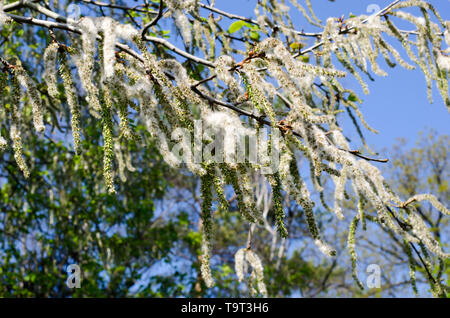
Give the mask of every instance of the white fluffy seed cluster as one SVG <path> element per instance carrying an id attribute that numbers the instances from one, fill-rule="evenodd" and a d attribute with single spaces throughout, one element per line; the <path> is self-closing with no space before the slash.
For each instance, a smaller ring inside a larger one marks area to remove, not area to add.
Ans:
<path id="1" fill-rule="evenodd" d="M 202 246 L 202 260 L 200 270 L 203 279 L 206 285 L 206 286 L 210 288 L 214 286 L 214 280 L 212 276 L 210 265 L 210 259 L 209 259 L 211 251 L 210 243 L 206 241 L 203 241 Z"/>
<path id="2" fill-rule="evenodd" d="M 316 239 L 314 242 L 315 244 L 318 248 L 324 255 L 329 256 L 331 257 L 336 255 L 336 251 L 326 243 L 323 241 L 319 239 Z"/>
<path id="3" fill-rule="evenodd" d="M 174 19 L 175 24 L 182 36 L 185 44 L 188 47 L 190 47 L 192 40 L 192 35 L 191 30 L 192 28 L 186 13 L 194 10 L 196 5 L 196 0 L 169 0 L 165 2 L 168 4 L 166 5 L 170 8 L 170 12 Z"/>
<path id="4" fill-rule="evenodd" d="M 215 63 L 215 73 L 219 80 L 223 81 L 229 89 L 229 95 L 230 99 L 234 102 L 242 102 L 244 101 L 239 99 L 244 96 L 244 91 L 242 87 L 235 77 L 233 72 L 230 71 L 231 68 L 235 66 L 236 62 L 232 57 L 225 55 L 221 55 L 223 56 L 218 57 Z"/>
<path id="5" fill-rule="evenodd" d="M 7 146 L 7 142 L 6 139 L 2 136 L 0 136 L 0 151 L 2 151 L 6 150 Z"/>
<path id="6" fill-rule="evenodd" d="M 243 249 L 239 249 L 235 254 L 235 271 L 239 281 L 242 282 L 246 273 L 245 263 L 245 259 L 246 249 L 242 248 Z"/>
<path id="7" fill-rule="evenodd" d="M 112 19 L 107 17 L 102 19 L 99 23 L 98 28 L 102 33 L 103 37 L 103 59 L 104 75 L 106 80 L 110 79 L 114 75 L 115 53 L 115 45 L 117 40 L 117 36 L 115 30 L 115 21 Z"/>
<path id="8" fill-rule="evenodd" d="M 241 282 L 245 280 L 249 265 L 251 268 L 250 279 L 249 284 L 250 290 L 253 291 L 253 296 L 257 296 L 258 293 L 264 297 L 268 297 L 267 289 L 264 280 L 264 271 L 262 263 L 258 255 L 250 249 L 243 248 L 238 250 L 235 254 L 235 271 L 239 281 Z"/>
<path id="9" fill-rule="evenodd" d="M 59 46 L 56 42 L 52 42 L 46 49 L 43 56 L 44 60 L 44 64 L 45 70 L 43 74 L 43 78 L 47 84 L 48 90 L 49 95 L 53 98 L 57 98 L 58 94 L 57 81 L 57 55 Z"/>
<path id="10" fill-rule="evenodd" d="M 438 200 L 434 195 L 430 194 L 418 194 L 413 196 L 404 202 L 403 205 L 405 205 L 416 201 L 419 202 L 425 201 L 429 201 L 432 205 L 434 207 L 443 214 L 450 215 L 450 211 L 440 202 Z"/>
<path id="11" fill-rule="evenodd" d="M 36 131 L 40 133 L 44 132 L 45 128 L 44 121 L 44 117 L 41 99 L 41 95 L 37 88 L 35 81 L 31 78 L 21 65 L 17 65 L 14 69 L 15 76 L 16 76 L 21 86 L 25 88 L 29 101 L 32 107 L 33 119 L 33 123 Z"/>
<path id="12" fill-rule="evenodd" d="M 224 135 L 223 142 L 223 151 L 224 159 L 228 162 L 237 162 L 237 151 L 241 151 L 238 146 L 242 146 L 243 141 L 241 138 L 252 134 L 254 131 L 243 126 L 242 122 L 238 116 L 234 112 L 228 111 L 218 111 L 214 112 L 211 112 L 205 116 L 205 129 L 212 128 L 216 131 L 220 131 Z"/>
<path id="13" fill-rule="evenodd" d="M 433 237 L 433 236 L 421 217 L 415 213 L 411 213 L 408 217 L 409 224 L 412 226 L 412 231 L 416 236 L 420 238 L 420 240 L 427 248 L 429 250 L 436 255 L 442 259 L 446 259 L 450 257 L 450 253 L 445 253 L 442 249 L 437 241 Z"/>
<path id="14" fill-rule="evenodd" d="M 12 20 L 3 10 L 3 1 L 1 1 L 0 4 L 0 31 L 2 27 L 2 26 L 6 24 L 11 22 Z"/>

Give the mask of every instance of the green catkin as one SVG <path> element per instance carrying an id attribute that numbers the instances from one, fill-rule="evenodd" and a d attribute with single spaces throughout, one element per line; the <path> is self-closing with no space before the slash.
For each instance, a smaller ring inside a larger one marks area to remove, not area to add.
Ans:
<path id="1" fill-rule="evenodd" d="M 402 45 L 405 49 L 408 55 L 420 68 L 424 74 L 427 86 L 427 94 L 430 101 L 431 103 L 432 101 L 432 94 L 431 90 L 432 86 L 432 77 L 430 73 L 429 69 L 425 63 L 420 58 L 416 57 L 412 50 L 410 46 L 405 39 L 398 30 L 388 18 L 386 21 L 387 25 L 393 36 L 394 36 L 400 41 Z"/>
<path id="2" fill-rule="evenodd" d="M 123 76 L 120 71 L 116 71 L 117 67 L 114 67 L 115 73 L 114 79 L 107 79 L 106 82 L 107 87 L 112 93 L 114 90 L 116 96 L 117 96 L 115 105 L 118 109 L 119 125 L 119 135 L 129 140 L 136 136 L 129 126 L 128 111 L 128 104 L 127 93 L 123 86 L 121 82 L 120 82 Z M 102 65 L 106 65 L 111 62 L 106 61 L 103 50 L 98 54 L 102 60 Z M 104 45 L 103 41 L 100 48 L 102 49 Z M 111 92 L 111 97 L 111 100 L 113 97 Z"/>
<path id="3" fill-rule="evenodd" d="M 245 202 L 243 192 L 240 185 L 237 175 L 236 170 L 228 166 L 224 163 L 221 163 L 220 166 L 221 171 L 225 178 L 226 182 L 232 185 L 235 192 L 237 201 L 238 209 L 243 217 L 248 221 L 255 224 L 256 221 L 253 216 L 249 212 L 249 210 Z"/>
<path id="4" fill-rule="evenodd" d="M 280 237 L 284 238 L 288 238 L 288 232 L 286 228 L 285 221 L 285 214 L 283 208 L 283 199 L 281 191 L 281 184 L 280 175 L 277 171 L 277 173 L 268 176 L 268 180 L 272 188 L 273 198 L 273 204 L 275 212 L 275 216 L 277 228 L 278 234 L 279 232 Z"/>
<path id="5" fill-rule="evenodd" d="M 356 229 L 358 225 L 359 221 L 359 216 L 355 216 L 350 224 L 347 244 L 350 254 L 351 258 L 352 270 L 352 276 L 357 284 L 360 288 L 362 291 L 364 288 L 357 275 L 357 270 L 356 266 L 357 256 L 355 249 L 355 239 Z"/>
<path id="6" fill-rule="evenodd" d="M 195 15 L 194 16 L 193 29 L 193 33 L 195 42 L 194 46 L 198 48 L 204 55 L 204 56 L 208 56 L 207 46 L 203 37 L 203 29 L 202 24 L 199 20 L 201 19 Z"/>
<path id="7" fill-rule="evenodd" d="M 411 246 L 410 248 L 409 242 L 405 241 L 404 242 L 404 247 L 408 257 L 409 269 L 410 279 L 411 285 L 415 295 L 417 296 L 418 295 L 418 291 L 417 289 L 415 273 L 416 269 L 415 266 L 415 262 L 413 258 L 412 251 Z"/>
<path id="8" fill-rule="evenodd" d="M 313 10 L 312 5 L 310 0 L 306 0 L 306 3 L 309 11 L 313 19 L 320 25 L 322 23 L 320 19 L 316 16 Z"/>
<path id="9" fill-rule="evenodd" d="M 19 168 L 22 172 L 25 178 L 28 178 L 30 174 L 28 167 L 24 159 L 22 148 L 22 143 L 20 130 L 21 126 L 20 106 L 21 92 L 19 80 L 13 75 L 11 78 L 12 90 L 11 99 L 10 120 L 11 118 L 10 133 L 10 137 L 13 143 L 13 147 L 14 157 L 17 164 Z"/>
<path id="10" fill-rule="evenodd" d="M 329 99 L 328 106 L 324 105 L 326 107 L 331 111 L 336 107 L 336 101 L 337 94 L 335 94 L 333 84 L 332 86 L 332 82 L 328 81 L 324 81 L 322 82 L 329 90 L 329 94 L 330 98 Z M 314 85 L 313 88 L 316 88 Z"/>
<path id="11" fill-rule="evenodd" d="M 372 76 L 369 72 L 367 68 L 367 63 L 365 59 L 365 57 L 362 57 L 364 63 L 361 63 L 361 61 L 355 58 L 353 60 L 354 63 L 359 70 L 369 77 L 369 79 L 373 81 L 374 80 Z M 341 48 L 344 54 L 344 58 L 346 62 L 348 62 L 351 67 L 350 61 L 350 57 L 349 54 L 344 45 L 344 47 Z M 368 55 L 368 54 L 365 50 L 366 55 Z"/>
<path id="12" fill-rule="evenodd" d="M 439 269 L 437 274 L 437 278 L 438 280 L 442 279 L 442 275 L 444 274 L 444 269 L 445 271 L 446 267 L 445 261 L 444 261 L 441 259 L 438 260 L 439 264 Z"/>
<path id="13" fill-rule="evenodd" d="M 224 185 L 225 187 L 223 180 L 220 176 L 215 176 L 214 179 L 214 185 L 215 189 L 220 205 L 219 207 L 221 211 L 227 211 L 229 207 L 229 205 L 228 201 L 225 196 L 224 189 Z"/>
<path id="14" fill-rule="evenodd" d="M 117 105 L 119 117 L 119 124 L 120 136 L 122 136 L 128 140 L 134 140 L 137 136 L 130 126 L 129 122 L 130 124 L 128 113 L 128 103 L 127 94 L 125 89 L 118 79 L 114 79 L 112 83 L 110 83 L 111 88 L 115 90 L 117 94 Z M 117 78 L 120 78 L 119 74 L 116 74 Z"/>
<path id="15" fill-rule="evenodd" d="M 426 276 L 429 282 L 432 289 L 432 293 L 437 297 L 442 297 L 446 295 L 443 292 L 442 287 L 439 281 L 434 278 L 430 277 L 427 273 Z M 431 272 L 432 266 L 430 260 L 430 256 L 426 248 L 425 244 L 421 241 L 419 243 L 420 249 L 423 254 L 422 259 L 425 263 L 423 264 L 426 268 L 426 272 Z"/>
<path id="16" fill-rule="evenodd" d="M 160 91 L 157 95 L 158 99 L 164 97 L 163 86 L 172 94 L 173 100 L 167 104 L 172 108 L 173 108 L 176 116 L 184 128 L 188 128 L 191 132 L 193 129 L 193 121 L 189 106 L 182 91 L 171 83 L 167 77 L 159 68 L 156 64 L 155 58 L 149 53 L 145 44 L 140 37 L 135 37 L 134 40 L 137 46 L 143 54 L 146 68 L 151 80 L 154 84 L 155 88 L 159 86 Z M 166 96 L 165 100 L 170 100 Z"/>
<path id="17" fill-rule="evenodd" d="M 448 78 L 448 74 L 447 70 L 441 69 L 437 66 L 438 79 L 437 84 L 438 82 L 438 88 L 443 99 L 447 107 L 450 108 L 450 103 L 449 92 L 448 81 L 447 76 Z"/>
<path id="18" fill-rule="evenodd" d="M 372 48 L 370 34 L 368 30 L 367 33 L 363 32 L 361 32 L 360 38 L 359 40 L 361 44 L 360 45 L 365 48 L 365 53 L 366 53 L 371 65 L 372 71 L 376 74 L 383 77 L 387 76 L 387 73 L 381 69 L 377 63 L 378 53 L 378 52 L 377 48 L 373 50 Z M 377 43 L 378 42 L 374 41 L 373 41 L 376 47 Z"/>
<path id="19" fill-rule="evenodd" d="M 129 81 L 129 85 L 134 85 L 138 82 L 140 81 L 141 75 L 141 74 L 136 71 L 132 66 L 128 67 L 126 67 L 123 63 L 117 62 L 114 67 L 115 71 L 121 77 L 126 75 L 128 77 Z M 119 58 L 123 60 L 126 60 L 127 56 L 119 53 Z M 129 62 L 132 63 L 132 61 Z"/>
<path id="20" fill-rule="evenodd" d="M 211 36 L 213 40 L 209 42 L 210 46 L 210 55 L 209 53 L 210 60 L 215 60 L 216 54 L 215 55 L 216 49 L 216 43 L 215 39 L 217 38 L 217 29 L 215 20 L 213 15 L 209 15 L 207 22 L 208 22 L 208 25 L 211 31 Z"/>
<path id="21" fill-rule="evenodd" d="M 327 211 L 332 212 L 332 210 L 328 205 L 325 200 L 324 194 L 323 190 L 321 193 L 320 191 L 320 200 L 322 205 Z"/>
<path id="22" fill-rule="evenodd" d="M 350 100 L 346 99 L 341 99 L 341 103 L 342 102 L 344 106 L 348 106 L 352 108 L 356 113 L 361 122 L 365 128 L 374 133 L 377 134 L 379 133 L 376 129 L 372 128 L 366 121 L 363 115 L 360 110 L 354 102 Z M 355 96 L 358 102 L 361 103 L 360 99 L 357 96 L 352 90 L 343 90 L 342 93 L 348 92 L 350 95 Z"/>
<path id="23" fill-rule="evenodd" d="M 331 59 L 331 45 L 330 34 L 335 23 L 336 19 L 334 18 L 328 18 L 326 22 L 326 24 L 323 30 L 322 35 L 321 37 L 324 43 L 323 46 L 322 53 L 323 61 L 323 65 L 324 67 L 328 67 L 332 64 Z"/>
<path id="24" fill-rule="evenodd" d="M 56 65 L 57 57 L 59 46 L 59 44 L 53 41 L 46 49 L 43 56 L 44 60 L 45 70 L 43 77 L 47 85 L 48 93 L 52 98 L 56 99 L 59 95 L 57 85 L 57 72 Z"/>
<path id="25" fill-rule="evenodd" d="M 445 23 L 441 16 L 431 4 L 425 1 L 417 0 L 412 0 L 410 1 L 403 1 L 397 4 L 396 4 L 395 8 L 397 9 L 411 7 L 419 7 L 423 9 L 431 11 L 436 17 L 439 21 L 443 27 L 445 27 Z"/>
<path id="26" fill-rule="evenodd" d="M 244 164 L 238 164 L 237 171 L 237 175 L 239 180 L 239 184 L 241 185 L 242 192 L 244 196 L 245 203 L 252 216 L 260 225 L 264 225 L 263 215 L 262 215 L 261 211 L 257 209 L 256 204 L 254 200 L 254 196 L 252 186 L 250 179 L 249 172 Z"/>
<path id="27" fill-rule="evenodd" d="M 114 183 L 113 162 L 115 157 L 114 152 L 114 139 L 113 116 L 113 96 L 107 85 L 102 85 L 100 88 L 101 105 L 100 103 L 101 111 L 102 132 L 103 138 L 103 172 L 106 188 L 109 194 L 116 194 Z M 103 42 L 99 42 L 99 59 L 103 62 Z"/>
<path id="28" fill-rule="evenodd" d="M 1 73 L 0 71 L 0 101 L 1 105 L 4 105 L 4 97 L 6 96 L 6 92 L 5 92 L 7 85 L 8 78 L 7 73 L 2 71 Z"/>
<path id="29" fill-rule="evenodd" d="M 166 116 L 165 116 L 168 122 L 172 127 L 173 130 L 177 128 L 180 124 L 178 117 L 172 107 L 170 101 L 165 94 L 164 95 L 163 89 L 159 82 L 153 77 L 151 77 L 151 80 L 153 84 L 153 89 L 156 97 L 161 105 L 168 106 L 164 109 L 166 109 Z M 168 130 L 167 132 L 167 136 L 171 136 Z"/>
<path id="30" fill-rule="evenodd" d="M 369 90 L 368 85 L 367 85 L 359 74 L 350 63 L 350 62 L 345 59 L 344 56 L 337 51 L 335 51 L 335 53 L 336 57 L 341 64 L 356 78 L 362 87 L 364 93 L 367 95 L 369 94 Z"/>
<path id="31" fill-rule="evenodd" d="M 4 100 L 3 100 L 6 95 L 7 97 L 6 89 L 7 81 L 7 77 L 8 79 L 6 72 L 1 72 L 0 70 L 0 107 L 5 107 L 4 104 L 5 104 Z M 7 142 L 5 138 L 1 135 L 1 125 L 0 127 L 0 151 L 4 151 L 7 147 Z"/>
<path id="32" fill-rule="evenodd" d="M 214 173 L 213 166 L 211 165 L 206 167 L 207 173 L 201 177 L 201 196 L 202 200 L 201 209 L 202 231 L 202 244 L 201 269 L 201 273 L 204 281 L 207 287 L 211 288 L 214 283 L 211 273 L 210 262 L 212 246 L 212 210 L 211 212 L 212 204 L 212 188 L 214 181 Z"/>
<path id="33" fill-rule="evenodd" d="M 77 94 L 73 78 L 67 57 L 64 53 L 59 55 L 59 59 L 60 65 L 59 71 L 62 78 L 66 96 L 71 116 L 70 122 L 71 126 L 75 152 L 79 155 L 82 152 L 81 145 L 80 120 L 81 112 L 80 106 L 78 102 Z"/>
<path id="34" fill-rule="evenodd" d="M 306 10 L 295 0 L 290 0 L 293 5 L 300 11 L 310 24 L 320 27 L 320 22 L 316 16 L 315 16 L 313 10 L 312 12 L 312 7 L 310 2 L 308 0 L 307 3 L 308 8 L 312 16 L 312 20 L 311 18 L 308 14 Z"/>
<path id="35" fill-rule="evenodd" d="M 333 168 L 332 168 L 326 164 L 324 163 L 321 164 L 321 169 L 325 172 L 326 172 L 330 175 L 332 175 L 338 177 L 340 176 L 340 172 L 337 170 Z"/>
<path id="36" fill-rule="evenodd" d="M 254 83 L 251 82 L 247 74 L 241 73 L 242 78 L 249 98 L 255 106 L 261 113 L 265 113 L 271 121 L 272 126 L 275 126 L 277 122 L 275 113 L 263 93 L 259 89 L 255 87 Z"/>
<path id="37" fill-rule="evenodd" d="M 103 131 L 103 137 L 104 141 L 103 148 L 103 171 L 105 183 L 107 189 L 110 194 L 114 194 L 116 191 L 114 185 L 114 178 L 112 168 L 114 157 L 113 127 L 112 116 L 112 99 L 109 91 L 105 89 L 102 92 L 103 101 L 101 105 L 101 116 Z"/>
<path id="38" fill-rule="evenodd" d="M 45 129 L 42 105 L 41 101 L 40 94 L 33 79 L 31 78 L 20 64 L 20 60 L 19 62 L 13 69 L 14 74 L 17 78 L 20 84 L 25 87 L 28 98 L 30 103 L 32 107 L 33 121 L 34 126 L 36 131 L 40 133 L 44 132 Z"/>
<path id="39" fill-rule="evenodd" d="M 364 136 L 358 123 L 350 108 L 346 107 L 346 110 L 355 127 L 359 137 L 367 151 L 373 155 L 375 154 L 369 147 Z"/>
<path id="40" fill-rule="evenodd" d="M 378 37 L 379 45 L 382 48 L 386 49 L 402 67 L 408 70 L 414 70 L 415 68 L 414 66 L 408 63 L 403 59 L 398 51 L 380 37 Z"/>
<path id="41" fill-rule="evenodd" d="M 322 240 L 316 220 L 314 214 L 313 210 L 314 204 L 307 196 L 301 196 L 297 201 L 302 207 L 304 211 L 309 231 L 312 237 L 315 241 L 316 245 L 318 245 L 323 253 L 329 256 L 336 256 L 336 251 L 327 246 Z M 301 194 L 303 190 L 302 188 L 306 186 L 303 180 L 300 179 L 298 168 L 295 160 L 291 160 L 290 165 L 290 172 L 293 177 L 295 186 Z"/>
<path id="42" fill-rule="evenodd" d="M 361 195 L 363 194 L 359 193 L 358 206 L 357 204 L 359 215 L 359 220 L 360 218 L 362 225 L 362 229 L 365 231 L 367 229 L 366 224 L 365 205 L 365 198 Z"/>
<path id="43" fill-rule="evenodd" d="M 212 34 L 212 31 L 207 27 L 203 27 L 202 30 L 202 35 L 203 33 L 205 40 L 206 38 L 206 43 L 208 43 L 208 47 L 205 52 L 205 56 L 210 56 L 208 57 L 214 56 L 213 48 L 214 50 L 215 48 L 215 38 Z"/>
<path id="44" fill-rule="evenodd" d="M 309 163 L 310 170 L 310 174 L 312 179 L 312 182 L 314 186 L 317 190 L 321 190 L 319 189 L 315 179 L 319 178 L 322 172 L 321 167 L 320 160 L 321 162 L 320 158 L 313 156 L 312 160 Z"/>
<path id="45" fill-rule="evenodd" d="M 389 55 L 389 51 L 378 42 L 378 47 L 380 48 L 381 54 L 382 54 L 385 61 L 387 65 L 391 68 L 397 67 L 396 66 L 397 64 L 393 61 Z"/>

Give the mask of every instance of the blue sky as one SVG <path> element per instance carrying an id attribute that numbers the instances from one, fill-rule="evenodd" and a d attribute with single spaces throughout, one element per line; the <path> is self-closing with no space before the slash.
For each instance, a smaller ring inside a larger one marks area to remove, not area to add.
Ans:
<path id="1" fill-rule="evenodd" d="M 384 70 L 388 72 L 389 76 L 384 78 L 373 75 L 376 82 L 371 82 L 366 78 L 371 92 L 368 96 L 362 93 L 359 85 L 355 80 L 346 79 L 342 82 L 345 86 L 355 90 L 363 100 L 361 109 L 368 123 L 374 128 L 378 130 L 380 134 L 375 134 L 365 130 L 366 141 L 374 149 L 381 152 L 384 148 L 389 149 L 395 143 L 397 138 L 403 137 L 409 141 L 408 145 L 413 145 L 419 131 L 432 128 L 439 134 L 450 134 L 450 117 L 443 101 L 436 88 L 433 89 L 434 104 L 430 104 L 427 97 L 425 78 L 420 70 L 408 71 L 398 66 L 392 70 L 380 58 L 380 64 Z M 318 17 L 324 21 L 329 17 L 345 15 L 347 18 L 350 12 L 356 15 L 374 13 L 369 9 L 377 7 L 383 8 L 392 2 L 392 0 L 361 0 L 357 1 L 343 0 L 337 0 L 333 2 L 326 0 L 312 0 L 314 11 Z M 254 17 L 253 11 L 256 0 L 216 0 L 215 7 L 236 14 Z M 427 2 L 434 5 L 444 20 L 450 20 L 450 0 L 431 0 Z M 306 20 L 292 7 L 290 11 L 294 22 L 298 22 L 298 28 L 307 31 L 318 31 L 315 27 L 309 25 Z M 342 123 L 347 136 L 351 138 L 355 145 L 360 144 L 359 139 L 349 120 L 344 120 Z M 394 45 L 405 59 L 406 55 L 398 45 Z M 224 25 L 231 24 L 232 20 L 224 19 Z M 388 152 L 381 153 L 389 157 Z M 395 40 L 389 43 L 395 44 Z M 303 0 L 298 2 L 304 4 Z"/>

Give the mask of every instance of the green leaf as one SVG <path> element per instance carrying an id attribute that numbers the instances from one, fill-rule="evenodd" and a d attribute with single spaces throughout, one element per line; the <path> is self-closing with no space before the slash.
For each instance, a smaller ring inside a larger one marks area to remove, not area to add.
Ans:
<path id="1" fill-rule="evenodd" d="M 239 31 L 243 26 L 247 24 L 245 21 L 237 21 L 233 23 L 232 23 L 229 28 L 228 31 L 230 34 Z"/>
<path id="2" fill-rule="evenodd" d="M 254 41 L 258 41 L 260 40 L 260 36 L 259 32 L 253 31 L 251 31 L 250 34 L 251 39 L 256 40 Z"/>
<path id="3" fill-rule="evenodd" d="M 307 63 L 309 63 L 310 59 L 311 58 L 307 55 L 302 55 L 301 58 L 302 62 Z"/>
<path id="4" fill-rule="evenodd" d="M 348 101 L 356 102 L 358 99 L 354 94 L 350 94 L 348 98 Z"/>
<path id="5" fill-rule="evenodd" d="M 303 44 L 298 42 L 295 42 L 290 44 L 290 48 L 293 50 L 298 50 L 302 48 L 303 46 Z"/>

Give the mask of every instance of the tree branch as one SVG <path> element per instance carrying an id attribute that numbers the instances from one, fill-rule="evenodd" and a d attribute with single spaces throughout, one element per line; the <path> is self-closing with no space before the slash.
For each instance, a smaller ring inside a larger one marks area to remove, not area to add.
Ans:
<path id="1" fill-rule="evenodd" d="M 145 35 L 144 40 L 149 41 L 155 43 L 161 44 L 173 52 L 183 57 L 193 61 L 194 62 L 205 65 L 206 66 L 214 68 L 214 63 L 202 58 L 193 55 L 189 53 L 178 48 L 167 40 L 161 38 L 150 36 L 146 36 Z"/>
<path id="2" fill-rule="evenodd" d="M 140 7 L 144 7 L 147 5 L 138 5 L 134 7 L 130 7 L 121 5 L 112 4 L 101 2 L 90 0 L 80 0 L 85 3 L 90 4 L 101 7 L 105 7 L 114 9 L 118 9 L 126 11 L 134 11 L 143 13 L 156 14 L 158 13 L 150 10 L 140 9 Z"/>
<path id="3" fill-rule="evenodd" d="M 4 6 L 3 9 L 4 12 L 8 12 L 20 9 L 21 8 L 25 7 L 27 1 L 21 0 L 14 2 Z M 41 0 L 27 0 L 30 2 L 38 2 Z"/>
<path id="4" fill-rule="evenodd" d="M 61 29 L 76 33 L 81 35 L 81 30 L 66 23 L 71 22 L 75 23 L 75 21 L 58 14 L 39 5 L 32 3 L 27 3 L 27 6 L 38 11 L 47 16 L 56 20 L 66 22 L 64 23 L 41 20 L 30 17 L 25 17 L 8 14 L 12 19 L 18 22 L 31 24 L 45 27 L 50 29 L 55 28 Z M 226 107 L 240 114 L 256 120 L 264 124 L 264 125 L 273 126 L 270 122 L 262 117 L 246 111 L 239 108 L 234 105 L 218 100 L 201 92 L 197 87 L 199 85 L 215 77 L 214 75 L 204 80 L 199 82 L 191 87 L 191 88 L 197 95 L 211 103 Z M 145 36 L 144 39 L 151 42 L 161 44 L 170 50 L 184 57 L 193 61 L 213 68 L 215 67 L 213 63 L 207 60 L 195 56 L 176 47 L 165 39 L 157 38 L 158 37 Z M 143 63 L 144 59 L 136 52 L 131 49 L 126 45 L 117 42 L 116 47 L 120 50 L 132 56 Z M 369 161 L 387 162 L 387 159 L 375 159 L 366 157 L 362 155 L 357 151 L 346 151 L 356 156 Z M 298 132 L 293 131 L 294 136 L 302 137 Z M 101 39 L 99 35 L 97 39 Z M 236 68 L 231 68 L 232 70 Z"/>
<path id="5" fill-rule="evenodd" d="M 154 25 L 162 18 L 163 14 L 163 9 L 164 5 L 163 0 L 160 0 L 159 6 L 159 10 L 157 15 L 151 22 L 144 26 L 143 31 L 142 29 L 141 36 L 143 40 L 148 29 Z"/>

